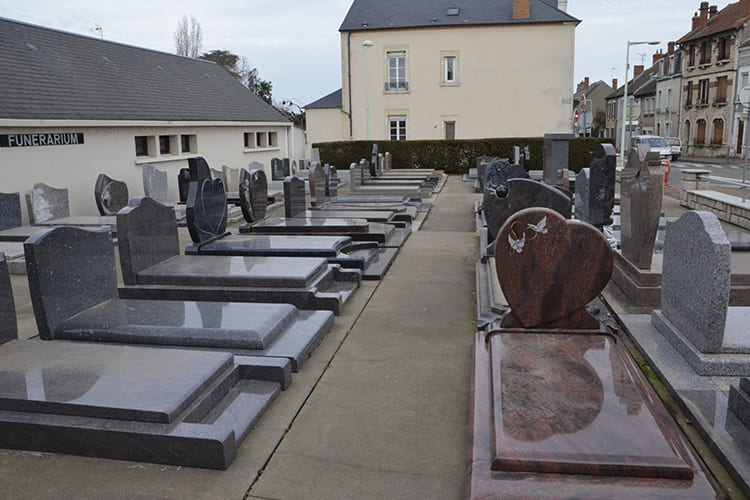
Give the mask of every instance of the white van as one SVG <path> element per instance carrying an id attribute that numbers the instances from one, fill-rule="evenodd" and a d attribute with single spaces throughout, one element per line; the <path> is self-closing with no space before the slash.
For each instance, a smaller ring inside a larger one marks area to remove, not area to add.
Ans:
<path id="1" fill-rule="evenodd" d="M 649 144 L 651 151 L 655 151 L 659 152 L 661 159 L 671 160 L 672 154 L 671 147 L 663 137 L 651 135 L 639 135 L 630 137 L 630 148 L 634 147 L 638 144 Z"/>

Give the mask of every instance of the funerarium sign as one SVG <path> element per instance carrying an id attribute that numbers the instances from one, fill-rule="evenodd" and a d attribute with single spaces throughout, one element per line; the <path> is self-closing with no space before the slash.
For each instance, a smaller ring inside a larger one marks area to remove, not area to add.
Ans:
<path id="1" fill-rule="evenodd" d="M 43 146 L 66 145 L 75 145 L 84 143 L 84 133 L 35 133 L 33 134 L 0 134 L 0 147 L 24 147 Z"/>

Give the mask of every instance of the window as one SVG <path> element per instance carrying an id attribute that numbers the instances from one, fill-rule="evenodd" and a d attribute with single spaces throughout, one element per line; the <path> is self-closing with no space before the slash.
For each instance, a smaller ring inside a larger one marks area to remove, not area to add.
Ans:
<path id="1" fill-rule="evenodd" d="M 685 90 L 686 101 L 685 102 L 686 105 L 689 106 L 693 104 L 693 82 L 688 80 Z"/>
<path id="2" fill-rule="evenodd" d="M 703 118 L 696 121 L 696 133 L 695 144 L 705 144 L 706 126 L 706 122 Z"/>
<path id="3" fill-rule="evenodd" d="M 658 91 L 657 100 L 657 111 L 660 112 L 661 112 L 662 104 L 662 90 L 660 90 Z"/>
<path id="4" fill-rule="evenodd" d="M 727 101 L 728 80 L 727 76 L 717 77 L 717 90 L 715 102 L 718 103 L 726 103 Z"/>
<path id="5" fill-rule="evenodd" d="M 243 134 L 244 147 L 247 149 L 251 149 L 256 147 L 257 145 L 256 140 L 257 142 L 256 135 L 254 132 L 246 133 L 248 132 L 244 133 Z"/>
<path id="6" fill-rule="evenodd" d="M 389 134 L 390 140 L 406 140 L 406 127 L 407 121 L 406 116 L 388 116 L 389 124 Z"/>
<path id="7" fill-rule="evenodd" d="M 670 88 L 668 89 L 667 90 L 667 94 L 666 111 L 670 113 L 672 106 L 672 89 Z"/>
<path id="8" fill-rule="evenodd" d="M 729 38 L 725 37 L 718 40 L 718 60 L 720 61 L 729 59 Z"/>
<path id="9" fill-rule="evenodd" d="M 747 86 L 748 84 L 748 73 L 742 73 L 741 76 L 741 89 Z"/>
<path id="10" fill-rule="evenodd" d="M 447 140 L 454 140 L 456 137 L 455 133 L 456 121 L 444 121 L 444 138 Z"/>
<path id="11" fill-rule="evenodd" d="M 160 155 L 170 154 L 172 152 L 170 136 L 159 136 L 159 151 Z"/>
<path id="12" fill-rule="evenodd" d="M 181 149 L 181 153 L 187 153 L 196 152 L 197 149 L 196 144 L 196 135 L 181 135 L 180 138 Z"/>
<path id="13" fill-rule="evenodd" d="M 259 147 L 266 147 L 267 145 L 267 135 L 264 133 L 257 133 L 255 134 L 256 140 L 256 146 Z"/>
<path id="14" fill-rule="evenodd" d="M 387 52 L 388 70 L 388 79 L 386 83 L 386 90 L 408 90 L 408 85 L 406 73 L 406 51 L 401 51 L 397 52 Z"/>
<path id="15" fill-rule="evenodd" d="M 456 74 L 456 56 L 443 56 L 443 82 L 448 83 L 454 83 L 457 81 Z"/>
<path id="16" fill-rule="evenodd" d="M 135 146 L 136 156 L 149 156 L 148 141 L 148 136 L 135 136 Z"/>
<path id="17" fill-rule="evenodd" d="M 717 145 L 723 144 L 723 119 L 714 119 L 713 122 L 713 135 L 711 143 Z"/>
<path id="18" fill-rule="evenodd" d="M 695 66 L 696 55 L 697 51 L 697 47 L 692 45 L 689 49 L 689 54 L 688 67 L 692 67 Z"/>
<path id="19" fill-rule="evenodd" d="M 711 43 L 707 41 L 701 44 L 700 51 L 700 64 L 709 64 L 711 61 Z"/>
<path id="20" fill-rule="evenodd" d="M 709 79 L 703 79 L 699 81 L 698 98 L 696 102 L 698 104 L 708 104 L 708 99 Z"/>
<path id="21" fill-rule="evenodd" d="M 278 147 L 278 133 L 276 132 L 268 132 L 268 147 Z"/>

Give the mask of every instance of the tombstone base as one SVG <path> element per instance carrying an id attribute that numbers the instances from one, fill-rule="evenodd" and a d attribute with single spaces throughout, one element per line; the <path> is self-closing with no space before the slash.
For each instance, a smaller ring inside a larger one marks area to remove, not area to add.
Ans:
<path id="1" fill-rule="evenodd" d="M 234 459 L 239 446 L 281 390 L 279 375 L 289 380 L 288 361 L 280 359 L 256 365 L 251 357 L 234 359 L 231 354 L 156 348 L 16 340 L 1 346 L 0 360 L 5 372 L 0 381 L 4 396 L 0 400 L 0 447 L 75 454 L 87 456 L 220 469 L 227 469 Z"/>
<path id="2" fill-rule="evenodd" d="M 472 414 L 472 458 L 468 498 L 578 498 L 582 497 L 621 498 L 712 498 L 716 495 L 691 449 L 643 375 L 616 338 L 608 335 L 575 334 L 561 335 L 478 332 L 475 339 Z"/>
<path id="3" fill-rule="evenodd" d="M 484 262 L 481 261 L 476 263 L 477 317 L 477 322 L 478 328 L 484 328 L 490 324 L 500 319 L 508 310 L 508 305 L 496 276 L 494 257 L 490 257 Z"/>
<path id="4" fill-rule="evenodd" d="M 661 276 L 662 254 L 654 254 L 650 270 L 643 270 L 638 268 L 622 255 L 621 251 L 614 251 L 614 262 L 612 280 L 635 306 L 646 306 L 659 307 L 661 299 Z"/>

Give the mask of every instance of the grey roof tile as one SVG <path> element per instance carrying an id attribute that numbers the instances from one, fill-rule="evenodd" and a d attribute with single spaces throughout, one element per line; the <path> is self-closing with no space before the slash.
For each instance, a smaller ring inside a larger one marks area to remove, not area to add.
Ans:
<path id="1" fill-rule="evenodd" d="M 328 108 L 341 109 L 342 107 L 342 88 L 335 91 L 303 107 L 306 109 L 324 109 Z"/>
<path id="2" fill-rule="evenodd" d="M 0 18 L 0 67 L 4 76 L 0 79 L 0 119 L 49 119 L 173 121 L 230 121 L 289 122 L 286 118 L 251 92 L 221 67 L 213 63 L 73 34 Z"/>

